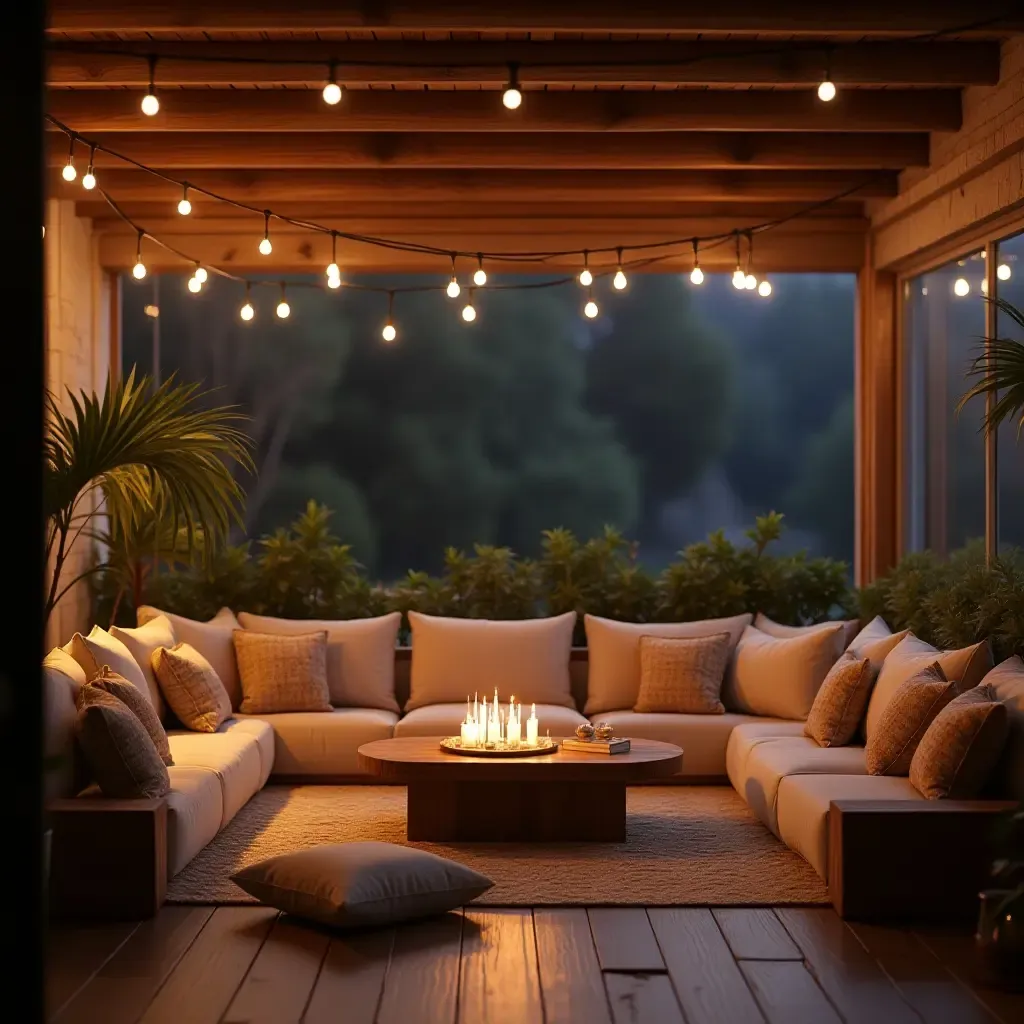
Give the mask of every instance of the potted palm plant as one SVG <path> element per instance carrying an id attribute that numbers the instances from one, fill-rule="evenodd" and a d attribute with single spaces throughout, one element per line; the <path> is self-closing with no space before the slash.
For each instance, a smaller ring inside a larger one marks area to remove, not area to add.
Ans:
<path id="1" fill-rule="evenodd" d="M 998 429 L 1003 422 L 1012 418 L 1016 419 L 1018 440 L 1024 428 L 1024 342 L 1012 338 L 996 336 L 982 340 L 979 352 L 970 365 L 966 375 L 975 382 L 960 398 L 956 408 L 958 415 L 973 398 L 990 396 L 994 399 L 991 409 L 986 412 L 982 422 L 982 430 L 987 434 Z M 985 300 L 994 302 L 1000 312 L 1016 324 L 1024 336 L 1024 312 L 1005 300 L 997 298 Z"/>

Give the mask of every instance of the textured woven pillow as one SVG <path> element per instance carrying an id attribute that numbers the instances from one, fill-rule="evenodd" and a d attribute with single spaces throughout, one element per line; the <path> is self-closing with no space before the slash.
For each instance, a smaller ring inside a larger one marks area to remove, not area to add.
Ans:
<path id="1" fill-rule="evenodd" d="M 239 711 L 245 714 L 261 714 L 304 711 L 329 712 L 332 708 L 327 680 L 327 631 L 320 631 L 294 635 L 265 634 L 239 629 L 233 633 L 243 697 Z"/>
<path id="2" fill-rule="evenodd" d="M 910 765 L 910 783 L 928 799 L 972 799 L 981 792 L 1001 754 L 1008 732 L 1007 709 L 990 686 L 983 683 L 959 695 L 940 711 L 921 739 Z"/>
<path id="3" fill-rule="evenodd" d="M 108 666 L 104 666 L 99 674 L 90 684 L 112 695 L 123 702 L 139 720 L 151 738 L 164 764 L 170 766 L 173 762 L 167 735 L 150 700 L 126 679 L 111 670 Z"/>
<path id="4" fill-rule="evenodd" d="M 849 744 L 856 733 L 866 707 L 874 679 L 874 673 L 869 659 L 856 657 L 852 652 L 846 652 L 839 659 L 826 676 L 814 700 L 803 732 L 822 747 L 843 746 Z"/>
<path id="5" fill-rule="evenodd" d="M 941 667 L 937 662 L 919 671 L 902 683 L 887 705 L 875 729 L 869 734 L 865 750 L 865 764 L 869 775 L 907 776 L 915 753 L 922 738 L 938 714 L 959 693 L 959 682 L 947 680 Z"/>
<path id="6" fill-rule="evenodd" d="M 467 903 L 492 887 L 494 882 L 463 865 L 420 850 L 382 842 L 357 842 L 325 845 L 282 855 L 246 867 L 231 876 L 236 885 L 262 902 L 289 913 L 341 929 L 388 924 L 443 913 Z"/>
<path id="7" fill-rule="evenodd" d="M 167 769 L 146 729 L 125 703 L 99 687 L 87 685 L 79 692 L 76 734 L 92 775 L 104 796 L 116 799 L 154 798 L 166 795 L 170 787 Z"/>
<path id="8" fill-rule="evenodd" d="M 197 651 L 187 643 L 179 643 L 171 648 L 158 648 L 152 655 L 153 668 L 165 699 L 173 712 L 187 729 L 200 732 L 216 732 L 220 725 L 232 716 L 231 700 L 218 675 L 209 662 Z"/>
<path id="9" fill-rule="evenodd" d="M 685 638 L 640 637 L 640 690 L 634 712 L 723 714 L 725 710 L 720 698 L 722 683 L 732 646 L 730 633 L 725 632 L 703 637 Z"/>

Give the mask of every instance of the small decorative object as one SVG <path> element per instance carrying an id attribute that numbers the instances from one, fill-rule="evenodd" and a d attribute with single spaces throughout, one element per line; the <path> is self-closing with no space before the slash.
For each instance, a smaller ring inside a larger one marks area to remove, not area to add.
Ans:
<path id="1" fill-rule="evenodd" d="M 609 722 L 602 722 L 597 725 L 594 731 L 596 738 L 603 741 L 606 741 L 612 738 L 614 734 L 614 728 Z"/>
<path id="2" fill-rule="evenodd" d="M 611 737 L 606 740 L 600 739 L 581 740 L 569 738 L 562 741 L 563 750 L 602 754 L 611 754 L 628 753 L 630 749 L 630 739 L 621 737 Z"/>
<path id="3" fill-rule="evenodd" d="M 576 727 L 575 733 L 578 740 L 585 741 L 589 741 L 593 739 L 595 734 L 595 728 L 590 722 L 582 723 Z"/>
<path id="4" fill-rule="evenodd" d="M 549 735 L 543 742 L 539 737 L 539 723 L 536 716 L 536 704 L 532 705 L 530 718 L 526 720 L 526 734 L 524 742 L 522 723 L 522 705 L 512 697 L 506 709 L 500 706 L 498 692 L 496 688 L 491 702 L 486 697 L 481 700 L 477 694 L 471 699 L 467 696 L 465 718 L 460 727 L 460 735 L 442 739 L 441 748 L 447 752 L 468 755 L 499 756 L 527 756 L 557 752 L 557 745 L 551 741 Z"/>

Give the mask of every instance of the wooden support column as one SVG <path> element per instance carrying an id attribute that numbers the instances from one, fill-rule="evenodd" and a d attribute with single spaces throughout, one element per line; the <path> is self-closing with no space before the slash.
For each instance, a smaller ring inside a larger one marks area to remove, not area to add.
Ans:
<path id="1" fill-rule="evenodd" d="M 875 270 L 871 239 L 866 246 L 865 262 L 858 276 L 858 296 L 855 331 L 855 378 L 856 400 L 855 457 L 855 582 L 861 586 L 887 570 L 897 559 L 900 546 L 899 539 L 897 470 L 899 449 L 898 341 L 897 320 L 899 306 L 895 273 Z"/>

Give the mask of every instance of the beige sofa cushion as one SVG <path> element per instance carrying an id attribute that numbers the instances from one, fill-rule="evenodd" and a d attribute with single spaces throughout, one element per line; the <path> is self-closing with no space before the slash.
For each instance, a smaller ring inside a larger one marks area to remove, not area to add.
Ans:
<path id="1" fill-rule="evenodd" d="M 843 627 L 837 623 L 829 629 L 814 630 L 802 636 L 782 639 L 770 636 L 752 627 L 745 629 L 737 647 L 723 686 L 723 702 L 730 710 L 762 716 L 802 720 L 807 718 L 819 688 L 836 659 L 836 637 Z"/>
<path id="2" fill-rule="evenodd" d="M 732 617 L 677 623 L 640 623 L 622 622 L 591 615 L 584 616 L 588 648 L 589 671 L 585 714 L 590 715 L 602 712 L 633 708 L 637 700 L 640 684 L 640 662 L 639 643 L 642 636 L 668 638 L 699 637 L 724 632 L 729 633 L 733 652 L 743 631 L 752 621 L 752 615 L 744 614 Z"/>
<path id="3" fill-rule="evenodd" d="M 239 711 L 246 714 L 265 714 L 295 712 L 330 712 L 331 706 L 327 680 L 327 632 L 322 631 L 299 634 L 266 634 L 240 629 L 235 632 L 234 641 L 243 696 Z"/>
<path id="4" fill-rule="evenodd" d="M 747 758 L 752 750 L 761 743 L 774 741 L 787 738 L 804 736 L 804 723 L 796 721 L 765 719 L 754 716 L 737 716 L 738 723 L 729 736 L 725 754 L 725 760 L 727 776 L 737 792 L 741 791 L 745 775 Z"/>
<path id="5" fill-rule="evenodd" d="M 973 799 L 980 794 L 1001 754 L 1007 732 L 1007 709 L 998 699 L 992 687 L 984 682 L 956 697 L 940 711 L 923 736 L 911 761 L 909 776 L 913 786 L 928 799 Z"/>
<path id="6" fill-rule="evenodd" d="M 805 726 L 805 733 L 821 746 L 842 746 L 848 744 L 858 731 L 870 694 L 874 678 L 870 660 L 866 658 L 859 658 L 851 652 L 845 652 L 828 673 L 815 698 Z"/>
<path id="7" fill-rule="evenodd" d="M 187 730 L 214 733 L 221 723 L 232 715 L 230 699 L 216 672 L 208 661 L 187 643 L 178 643 L 172 648 L 158 648 L 153 655 L 153 667 L 168 705 Z"/>
<path id="8" fill-rule="evenodd" d="M 266 721 L 258 718 L 244 718 L 234 717 L 221 724 L 217 734 L 227 733 L 248 736 L 255 741 L 259 753 L 260 765 L 260 776 L 258 788 L 262 789 L 266 784 L 273 770 L 275 753 L 275 739 L 273 727 Z"/>
<path id="9" fill-rule="evenodd" d="M 806 859 L 824 881 L 828 882 L 828 819 L 830 803 L 834 800 L 904 800 L 911 802 L 924 800 L 905 777 L 889 776 L 813 774 L 791 774 L 782 779 L 779 785 L 776 808 L 778 835 L 790 848 Z"/>
<path id="10" fill-rule="evenodd" d="M 170 780 L 170 790 L 167 796 L 168 817 L 167 824 L 168 851 L 167 856 L 168 878 L 172 877 L 182 870 L 219 832 L 223 818 L 223 799 L 221 783 L 216 773 L 201 767 L 176 765 L 167 769 Z"/>
<path id="11" fill-rule="evenodd" d="M 870 698 L 865 719 L 865 737 L 869 741 L 878 727 L 885 709 L 901 685 L 921 670 L 938 663 L 947 679 L 959 681 L 961 692 L 978 684 L 991 667 L 991 651 L 986 641 L 962 649 L 941 652 L 909 632 L 886 656 Z"/>
<path id="12" fill-rule="evenodd" d="M 360 775 L 364 774 L 358 762 L 357 747 L 374 740 L 392 738 L 398 715 L 378 709 L 337 708 L 328 713 L 314 712 L 299 712 L 258 716 L 254 719 L 240 717 L 240 721 L 264 721 L 273 728 L 275 743 L 273 775 L 313 779 Z"/>
<path id="13" fill-rule="evenodd" d="M 997 697 L 1007 709 L 1008 723 L 1008 734 L 1001 757 L 993 772 L 993 791 L 995 795 L 1024 802 L 1024 663 L 1018 656 L 1013 656 L 993 668 L 984 678 L 983 682 L 990 686 Z"/>
<path id="14" fill-rule="evenodd" d="M 152 665 L 152 654 L 159 647 L 173 647 L 177 641 L 169 619 L 165 616 L 158 616 L 135 628 L 110 627 L 110 635 L 120 641 L 131 653 L 146 679 L 148 694 L 159 716 L 163 718 L 166 709 Z"/>
<path id="15" fill-rule="evenodd" d="M 146 677 L 130 650 L 118 639 L 95 624 L 86 636 L 76 632 L 65 648 L 84 671 L 86 678 L 90 681 L 97 676 L 105 665 L 127 680 L 149 698 L 150 692 Z M 154 708 L 159 705 L 154 701 Z"/>
<path id="16" fill-rule="evenodd" d="M 776 622 L 762 613 L 757 613 L 753 623 L 754 627 L 771 636 L 781 639 L 786 639 L 803 636 L 813 632 L 825 630 L 831 632 L 837 624 L 842 628 L 834 634 L 836 639 L 836 657 L 843 652 L 860 631 L 860 623 L 859 619 L 845 620 L 832 620 L 801 627 L 795 627 Z"/>
<path id="17" fill-rule="evenodd" d="M 202 622 L 159 610 L 150 606 L 141 606 L 137 611 L 137 619 L 141 627 L 160 615 L 166 617 L 171 625 L 176 643 L 187 643 L 208 661 L 221 681 L 229 696 L 232 708 L 237 708 L 242 698 L 232 638 L 233 631 L 240 626 L 231 609 L 223 608 L 210 621 Z"/>
<path id="18" fill-rule="evenodd" d="M 164 764 L 170 766 L 173 762 L 166 733 L 149 698 L 128 681 L 110 670 L 108 666 L 104 666 L 99 675 L 94 678 L 90 684 L 109 693 L 126 705 L 138 719 L 146 730 Z"/>
<path id="19" fill-rule="evenodd" d="M 373 618 L 346 620 L 292 620 L 240 612 L 237 619 L 244 629 L 271 634 L 296 634 L 323 630 L 328 634 L 327 677 L 331 703 L 335 706 L 378 708 L 398 713 L 400 709 L 395 694 L 395 652 L 402 614 L 396 612 Z"/>
<path id="20" fill-rule="evenodd" d="M 466 705 L 464 699 L 461 703 L 433 704 L 410 711 L 397 722 L 394 731 L 395 737 L 422 736 L 457 736 L 466 714 Z M 541 739 L 549 732 L 552 738 L 562 738 L 573 735 L 577 726 L 588 720 L 573 708 L 539 703 L 535 705 Z M 529 717 L 531 705 L 524 704 L 524 720 Z"/>
<path id="21" fill-rule="evenodd" d="M 634 710 L 638 712 L 663 713 L 724 714 L 725 710 L 720 698 L 724 674 L 732 648 L 730 633 L 725 632 L 704 637 L 680 638 L 640 637 L 640 689 Z"/>
<path id="22" fill-rule="evenodd" d="M 81 753 L 73 741 L 77 717 L 76 699 L 79 691 L 86 683 L 85 672 L 69 653 L 58 647 L 49 652 L 43 661 L 44 711 L 44 754 L 51 762 L 44 775 L 44 792 L 47 800 L 71 796 L 88 783 L 88 774 L 81 760 Z"/>
<path id="23" fill-rule="evenodd" d="M 201 733 L 181 731 L 170 733 L 169 742 L 176 764 L 204 769 L 216 775 L 221 789 L 221 815 L 220 828 L 224 827 L 261 787 L 262 765 L 260 746 L 255 736 L 236 731 L 226 731 L 214 733 Z"/>
<path id="24" fill-rule="evenodd" d="M 509 621 L 449 618 L 408 612 L 412 633 L 412 663 L 408 711 L 431 704 L 465 702 L 467 695 L 491 696 L 496 687 L 504 703 L 513 696 L 524 704 L 541 703 L 573 707 L 569 676 L 569 659 L 576 616 L 574 612 L 547 618 Z"/>

